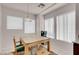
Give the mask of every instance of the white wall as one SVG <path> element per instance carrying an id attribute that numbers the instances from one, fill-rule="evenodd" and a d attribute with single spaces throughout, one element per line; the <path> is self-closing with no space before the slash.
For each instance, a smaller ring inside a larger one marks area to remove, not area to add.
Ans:
<path id="1" fill-rule="evenodd" d="M 36 15 L 36 20 L 37 18 L 36 25 L 37 23 L 36 27 L 37 31 L 36 29 L 37 35 L 41 36 L 40 35 L 40 20 L 38 15 Z"/>
<path id="2" fill-rule="evenodd" d="M 24 33 L 24 29 L 22 30 L 8 30 L 6 27 L 6 20 L 7 22 L 6 16 L 9 15 L 15 16 L 24 17 L 26 13 L 25 13 L 21 11 L 16 10 L 4 7 L 2 7 L 2 13 L 3 11 L 2 18 L 2 31 L 4 38 L 3 36 L 2 43 L 2 51 L 5 52 L 9 52 L 13 51 L 13 47 L 14 49 L 13 44 L 13 36 L 21 36 L 30 37 L 28 36 L 32 37 L 37 35 L 38 33 L 37 32 L 37 28 L 36 29 L 36 33 L 34 34 L 28 34 Z M 31 14 L 30 13 L 30 18 L 35 19 L 36 20 L 35 15 Z M 38 24 L 39 23 L 35 24 L 38 25 Z M 35 26 L 37 27 L 39 26 Z M 37 22 L 38 21 L 36 21 L 36 22 Z"/>
<path id="3" fill-rule="evenodd" d="M 39 20 L 39 27 L 40 25 L 39 31 L 42 30 L 44 30 L 44 25 L 45 27 L 44 20 L 44 15 L 37 15 L 37 19 Z"/>
<path id="4" fill-rule="evenodd" d="M 51 50 L 56 53 L 60 55 L 72 55 L 73 53 L 73 43 L 71 43 L 67 42 L 54 39 L 51 39 Z M 45 15 L 45 18 L 49 18 L 54 16 L 55 17 L 58 15 L 72 11 L 75 11 L 75 4 L 68 4 L 64 6 L 55 10 L 56 11 L 53 11 Z M 55 25 L 55 30 L 56 30 L 56 23 Z M 56 18 L 55 19 L 56 21 Z M 41 25 L 42 25 L 42 24 L 41 23 Z M 56 35 L 56 34 L 55 33 L 55 35 Z M 56 32 L 56 31 L 55 31 L 55 32 Z"/>
<path id="5" fill-rule="evenodd" d="M 2 19 L 2 15 L 1 4 L 0 7 L 0 53 L 1 51 L 1 44 L 2 36 L 1 27 Z"/>

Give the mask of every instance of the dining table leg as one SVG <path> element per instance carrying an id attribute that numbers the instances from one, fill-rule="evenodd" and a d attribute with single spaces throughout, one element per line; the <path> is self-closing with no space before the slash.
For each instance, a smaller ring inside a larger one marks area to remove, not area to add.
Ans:
<path id="1" fill-rule="evenodd" d="M 25 53 L 23 54 L 28 55 L 29 55 L 29 49 L 27 45 L 25 47 Z"/>
<path id="2" fill-rule="evenodd" d="M 48 51 L 50 51 L 50 41 L 48 41 Z"/>

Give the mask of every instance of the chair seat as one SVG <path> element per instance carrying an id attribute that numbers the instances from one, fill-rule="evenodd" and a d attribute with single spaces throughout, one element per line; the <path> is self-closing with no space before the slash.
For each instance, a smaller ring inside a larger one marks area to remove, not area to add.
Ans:
<path id="1" fill-rule="evenodd" d="M 24 51 L 24 47 L 23 46 L 19 46 L 17 47 L 16 48 L 17 52 L 19 52 Z"/>

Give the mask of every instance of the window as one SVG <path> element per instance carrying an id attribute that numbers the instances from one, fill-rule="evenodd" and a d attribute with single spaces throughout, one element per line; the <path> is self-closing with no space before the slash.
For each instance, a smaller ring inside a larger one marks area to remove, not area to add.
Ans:
<path id="1" fill-rule="evenodd" d="M 49 19 L 45 19 L 45 31 L 47 31 L 47 37 L 54 38 L 55 37 L 54 34 L 54 18 L 47 18 Z"/>
<path id="2" fill-rule="evenodd" d="M 68 13 L 57 16 L 57 21 L 56 19 L 57 23 L 57 31 L 56 29 L 57 33 L 57 38 L 58 40 L 62 40 L 71 42 L 75 40 L 75 12 L 71 12 L 69 13 Z"/>
<path id="3" fill-rule="evenodd" d="M 24 32 L 27 33 L 35 33 L 35 20 L 31 20 L 33 21 L 25 21 L 24 24 Z"/>
<path id="4" fill-rule="evenodd" d="M 23 18 L 19 17 L 11 16 L 7 16 L 7 29 L 23 29 Z"/>

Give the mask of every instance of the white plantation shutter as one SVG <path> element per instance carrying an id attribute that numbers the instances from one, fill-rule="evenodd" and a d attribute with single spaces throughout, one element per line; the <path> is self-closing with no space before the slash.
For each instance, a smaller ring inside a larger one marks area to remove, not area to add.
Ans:
<path id="1" fill-rule="evenodd" d="M 26 21 L 24 23 L 24 33 L 35 33 L 35 20 L 30 21 L 32 22 Z"/>
<path id="2" fill-rule="evenodd" d="M 47 37 L 54 38 L 55 38 L 54 34 L 55 36 L 54 29 L 54 18 L 53 17 L 51 18 L 45 19 L 45 31 L 47 31 Z"/>
<path id="3" fill-rule="evenodd" d="M 7 16 L 7 29 L 23 29 L 23 18 L 19 17 L 11 16 Z"/>
<path id="4" fill-rule="evenodd" d="M 57 29 L 56 32 L 57 30 L 57 38 L 58 40 L 62 40 L 71 42 L 75 40 L 75 12 L 72 12 L 64 14 L 57 16 L 56 22 L 57 20 L 57 27 L 56 25 Z"/>

